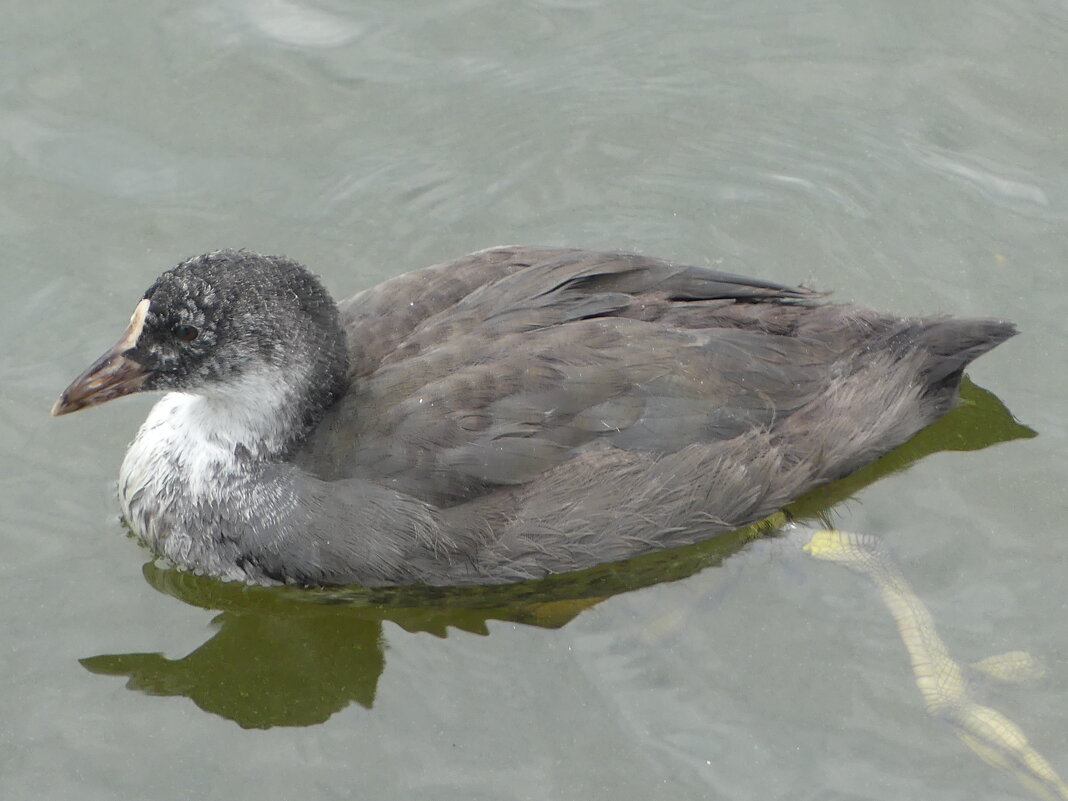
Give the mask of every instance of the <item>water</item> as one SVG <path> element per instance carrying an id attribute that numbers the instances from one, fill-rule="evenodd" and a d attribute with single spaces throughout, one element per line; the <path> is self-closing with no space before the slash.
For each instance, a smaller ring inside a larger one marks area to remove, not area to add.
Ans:
<path id="1" fill-rule="evenodd" d="M 938 4 L 911 2 L 484 2 L 146 2 L 130 6 L 56 0 L 46 5 L 7 4 L 0 56 L 0 167 L 2 446 L 0 773 L 5 799 L 133 798 L 620 799 L 743 798 L 987 799 L 1028 796 L 925 715 L 894 626 L 867 584 L 848 572 L 761 543 L 687 578 L 584 604 L 529 611 L 530 626 L 492 614 L 366 607 L 349 615 L 249 614 L 167 585 L 119 528 L 112 484 L 124 449 L 152 400 L 130 399 L 57 421 L 45 416 L 59 390 L 118 335 L 138 296 L 158 272 L 188 255 L 227 245 L 286 253 L 311 265 L 340 296 L 402 271 L 505 241 L 622 248 L 837 290 L 837 297 L 895 310 L 1009 317 L 1025 333 L 979 361 L 970 373 L 1040 435 L 972 452 L 939 452 L 864 489 L 837 510 L 840 526 L 883 534 L 933 613 L 951 650 L 965 661 L 1023 647 L 1050 664 L 1050 676 L 1033 686 L 980 688 L 1063 773 L 1068 773 L 1065 493 L 1068 380 L 1064 366 L 1068 96 L 1064 61 L 1068 8 L 1057 2 Z M 155 695 L 124 687 L 134 665 Z"/>

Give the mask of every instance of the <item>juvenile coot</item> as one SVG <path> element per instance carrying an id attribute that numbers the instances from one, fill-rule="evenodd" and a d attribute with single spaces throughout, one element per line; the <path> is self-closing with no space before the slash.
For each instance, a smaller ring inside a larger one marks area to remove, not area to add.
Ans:
<path id="1" fill-rule="evenodd" d="M 502 583 L 578 569 L 697 541 L 764 518 L 815 486 L 842 477 L 898 445 L 953 407 L 963 367 L 1016 332 L 1012 324 L 998 320 L 910 319 L 824 302 L 811 290 L 628 254 L 536 247 L 500 247 L 399 276 L 336 305 L 313 274 L 289 259 L 230 249 L 195 257 L 164 273 L 144 294 L 119 342 L 67 388 L 52 410 L 57 416 L 137 391 L 166 390 L 125 455 L 118 490 L 126 522 L 150 548 L 179 565 L 228 579 L 307 584 Z"/>

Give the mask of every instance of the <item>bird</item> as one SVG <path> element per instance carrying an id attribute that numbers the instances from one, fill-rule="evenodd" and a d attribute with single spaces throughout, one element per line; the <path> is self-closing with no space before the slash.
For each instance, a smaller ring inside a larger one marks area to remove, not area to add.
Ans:
<path id="1" fill-rule="evenodd" d="M 302 586 L 503 584 L 545 577 L 705 540 L 767 518 L 813 488 L 846 476 L 890 451 L 954 407 L 964 367 L 1017 332 L 1011 321 L 897 316 L 828 300 L 812 289 L 629 253 L 534 246 L 502 246 L 399 275 L 336 304 L 317 276 L 292 259 L 230 248 L 196 256 L 163 273 L 139 299 L 122 337 L 63 392 L 51 411 L 59 416 L 133 393 L 164 391 L 129 447 L 119 472 L 118 497 L 126 525 L 149 549 L 176 567 L 225 580 Z"/>

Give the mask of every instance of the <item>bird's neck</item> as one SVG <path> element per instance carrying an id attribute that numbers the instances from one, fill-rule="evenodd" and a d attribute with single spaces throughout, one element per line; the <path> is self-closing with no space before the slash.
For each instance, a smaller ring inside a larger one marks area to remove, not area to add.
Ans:
<path id="1" fill-rule="evenodd" d="M 265 466 L 284 461 L 319 416 L 308 408 L 308 401 L 281 382 L 245 381 L 239 388 L 231 385 L 225 395 L 169 393 L 155 405 L 129 449 L 120 471 L 119 494 L 125 518 L 136 535 L 157 552 L 188 563 L 188 556 L 203 548 L 207 554 L 218 547 L 204 540 L 217 535 L 218 521 L 226 520 L 228 525 L 256 525 L 256 520 L 275 518 L 286 513 L 293 500 L 283 491 L 273 492 L 264 480 Z"/>

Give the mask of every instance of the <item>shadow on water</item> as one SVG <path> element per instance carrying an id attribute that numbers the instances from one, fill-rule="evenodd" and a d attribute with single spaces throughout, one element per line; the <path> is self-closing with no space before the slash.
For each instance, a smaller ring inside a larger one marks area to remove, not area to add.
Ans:
<path id="1" fill-rule="evenodd" d="M 213 621 L 214 636 L 186 656 L 171 660 L 158 653 L 99 655 L 80 660 L 91 673 L 128 677 L 127 688 L 158 696 L 186 696 L 204 710 L 231 719 L 245 728 L 319 724 L 353 702 L 370 708 L 385 662 L 382 622 L 390 621 L 410 632 L 425 632 L 444 638 L 450 627 L 478 634 L 488 634 L 487 622 L 494 619 L 552 628 L 563 626 L 584 610 L 615 594 L 689 576 L 721 562 L 755 537 L 770 535 L 789 517 L 800 519 L 826 516 L 833 506 L 875 481 L 931 453 L 949 450 L 976 450 L 1001 442 L 1036 436 L 1034 431 L 1016 422 L 1002 403 L 992 394 L 965 380 L 959 407 L 881 459 L 846 478 L 808 493 L 782 513 L 752 526 L 697 544 L 574 573 L 500 587 L 336 589 L 310 590 L 283 587 L 265 588 L 223 582 L 149 564 L 143 570 L 151 587 L 198 607 L 221 611 Z"/>

